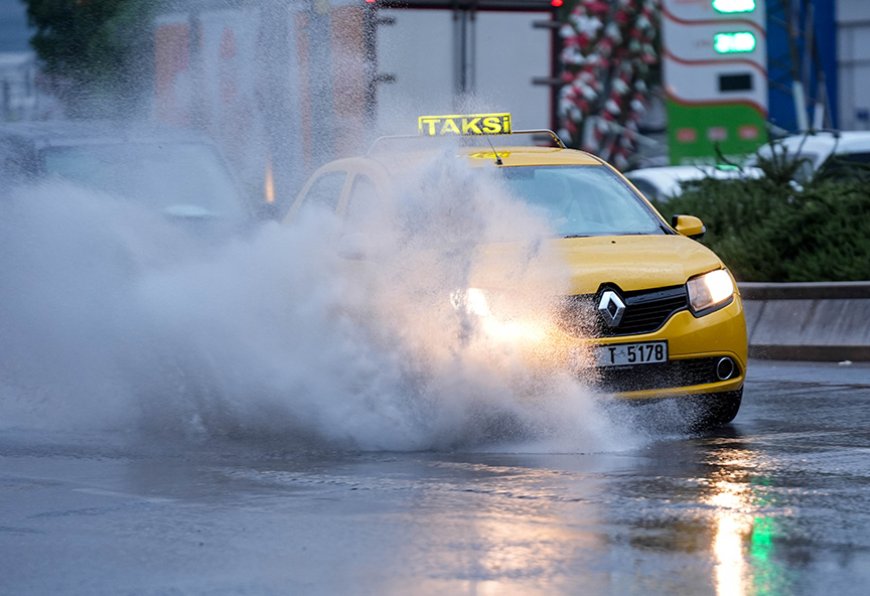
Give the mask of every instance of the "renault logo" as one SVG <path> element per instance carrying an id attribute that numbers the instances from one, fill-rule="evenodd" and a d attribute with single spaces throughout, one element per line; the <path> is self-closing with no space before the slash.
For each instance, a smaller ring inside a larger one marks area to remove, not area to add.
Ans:
<path id="1" fill-rule="evenodd" d="M 623 301 L 617 293 L 611 290 L 606 290 L 601 296 L 598 306 L 598 310 L 602 317 L 609 327 L 617 327 L 621 321 L 625 311 L 625 305 Z"/>

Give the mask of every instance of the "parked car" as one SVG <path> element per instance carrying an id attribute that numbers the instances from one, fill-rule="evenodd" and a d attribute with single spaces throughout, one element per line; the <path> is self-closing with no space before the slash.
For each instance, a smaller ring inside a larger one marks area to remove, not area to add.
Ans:
<path id="1" fill-rule="evenodd" d="M 817 175 L 840 176 L 861 176 L 866 179 L 870 176 L 870 131 L 820 131 L 787 136 L 759 147 L 757 154 L 762 159 L 782 158 L 799 161 L 794 177 L 797 184 L 804 184 Z"/>
<path id="2" fill-rule="evenodd" d="M 188 132 L 153 128 L 146 126 L 126 126 L 111 122 L 78 121 L 74 122 L 36 122 L 0 124 L 0 180 L 4 187 L 50 180 L 61 180 L 141 205 L 176 221 L 210 234 L 232 233 L 251 224 L 251 214 L 238 184 L 216 147 L 206 139 Z"/>
<path id="3" fill-rule="evenodd" d="M 757 178 L 763 175 L 762 171 L 754 166 L 739 168 L 732 166 L 694 165 L 680 165 L 676 166 L 664 166 L 640 168 L 626 172 L 625 176 L 649 199 L 659 202 L 663 202 L 681 194 L 685 183 L 710 178 L 723 180 L 749 177 Z"/>

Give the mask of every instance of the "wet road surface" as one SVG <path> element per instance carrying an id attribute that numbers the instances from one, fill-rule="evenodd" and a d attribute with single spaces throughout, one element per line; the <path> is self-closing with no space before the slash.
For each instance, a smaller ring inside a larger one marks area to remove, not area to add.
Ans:
<path id="1" fill-rule="evenodd" d="M 524 453 L 519 450 L 436 453 L 352 453 L 225 441 L 177 445 L 104 434 L 72 435 L 8 431 L 0 439 L 0 592 L 10 594 L 259 594 L 264 593 L 451 594 L 867 594 L 870 573 L 870 365 L 769 363 L 754 361 L 741 411 L 733 425 L 709 435 L 650 435 L 638 446 L 606 453 Z"/>

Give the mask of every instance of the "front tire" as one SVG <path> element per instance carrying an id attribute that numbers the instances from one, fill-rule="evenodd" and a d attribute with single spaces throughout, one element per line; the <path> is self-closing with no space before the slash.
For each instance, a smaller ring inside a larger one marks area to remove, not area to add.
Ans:
<path id="1" fill-rule="evenodd" d="M 743 392 L 743 387 L 736 391 L 720 393 L 708 395 L 703 397 L 704 402 L 699 413 L 698 419 L 692 422 L 693 430 L 708 430 L 717 428 L 733 421 L 737 414 L 741 405 Z"/>

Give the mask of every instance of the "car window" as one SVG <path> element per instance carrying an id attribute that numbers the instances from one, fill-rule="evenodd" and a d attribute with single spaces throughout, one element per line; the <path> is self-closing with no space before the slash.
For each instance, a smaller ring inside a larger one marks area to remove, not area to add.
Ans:
<path id="1" fill-rule="evenodd" d="M 823 165 L 820 169 L 820 174 L 828 177 L 847 178 L 858 178 L 864 180 L 870 178 L 870 153 L 864 152 L 862 153 L 848 153 L 836 154 L 830 157 Z"/>
<path id="2" fill-rule="evenodd" d="M 555 231 L 562 236 L 621 235 L 626 234 L 666 234 L 661 222 L 633 190 L 606 166 L 590 165 L 586 166 L 554 166 L 506 167 L 499 170 L 509 191 L 546 218 Z"/>
<path id="3" fill-rule="evenodd" d="M 378 189 L 372 179 L 368 176 L 360 174 L 354 180 L 352 185 L 347 208 L 347 219 L 352 222 L 360 222 L 364 220 L 366 216 L 379 207 L 375 203 L 378 197 Z"/>
<path id="4" fill-rule="evenodd" d="M 870 152 L 857 152 L 853 153 L 834 154 L 833 159 L 844 162 L 858 164 L 866 164 L 870 163 Z"/>
<path id="5" fill-rule="evenodd" d="M 23 183 L 28 177 L 33 175 L 35 166 L 33 152 L 21 144 L 9 140 L 7 141 L 0 141 L 0 181 L 4 184 Z"/>
<path id="6" fill-rule="evenodd" d="M 343 186 L 347 177 L 347 173 L 342 171 L 333 171 L 324 173 L 313 182 L 304 196 L 302 204 L 302 208 L 307 209 L 314 207 L 326 208 L 328 210 L 334 212 L 337 208 Z"/>
<path id="7" fill-rule="evenodd" d="M 16 160 L 10 143 L 7 143 L 0 140 L 0 181 L 5 183 L 13 181 L 13 177 L 18 177 L 18 173 L 19 169 L 18 164 L 18 160 Z"/>
<path id="8" fill-rule="evenodd" d="M 643 179 L 635 178 L 631 178 L 631 181 L 639 191 L 641 191 L 648 199 L 657 200 L 662 198 L 658 190 L 654 184 Z"/>
<path id="9" fill-rule="evenodd" d="M 200 143 L 119 143 L 48 147 L 41 151 L 41 165 L 44 175 L 57 177 L 170 213 L 195 211 L 222 217 L 242 218 L 245 209 L 243 200 L 232 178 L 214 148 Z"/>

